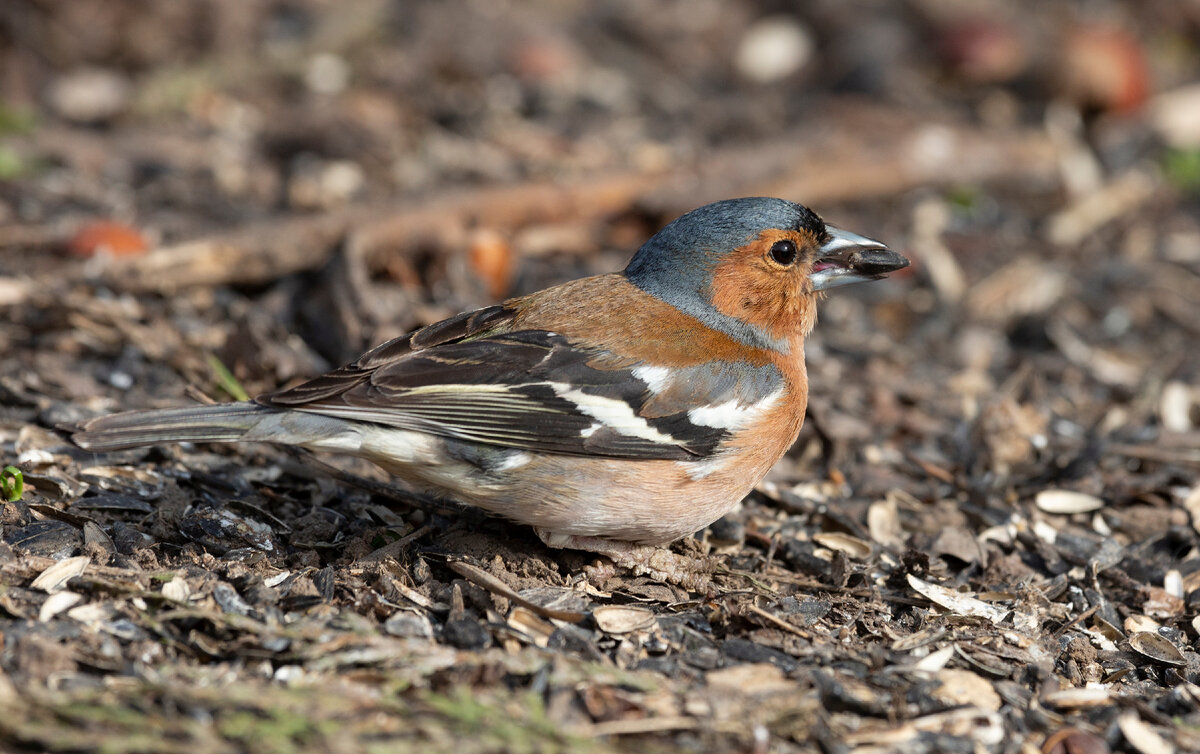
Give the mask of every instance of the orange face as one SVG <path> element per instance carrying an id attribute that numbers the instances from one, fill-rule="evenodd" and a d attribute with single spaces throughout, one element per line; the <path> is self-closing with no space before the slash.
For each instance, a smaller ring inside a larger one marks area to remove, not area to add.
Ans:
<path id="1" fill-rule="evenodd" d="M 817 314 L 817 296 L 809 279 L 819 243 L 810 232 L 776 229 L 762 231 L 757 238 L 728 254 L 714 269 L 712 275 L 712 304 L 720 312 L 760 328 L 774 338 L 789 340 L 806 336 L 814 327 Z"/>

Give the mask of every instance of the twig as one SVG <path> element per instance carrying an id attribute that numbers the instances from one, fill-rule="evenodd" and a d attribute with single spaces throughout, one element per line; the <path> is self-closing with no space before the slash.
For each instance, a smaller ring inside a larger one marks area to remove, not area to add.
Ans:
<path id="1" fill-rule="evenodd" d="M 782 630 L 808 640 L 812 640 L 812 634 L 804 631 L 774 615 L 753 604 L 747 604 L 745 609 L 769 622 Z"/>
<path id="2" fill-rule="evenodd" d="M 382 546 L 358 559 L 357 565 L 381 562 L 389 558 L 395 558 L 403 549 L 416 540 L 434 530 L 431 525 L 424 525 L 397 540 Z"/>
<path id="3" fill-rule="evenodd" d="M 699 727 L 699 720 L 689 717 L 649 717 L 647 718 L 630 718 L 598 722 L 580 729 L 580 733 L 593 737 L 628 735 L 641 735 L 649 733 L 661 733 L 684 730 L 690 730 Z"/>
<path id="4" fill-rule="evenodd" d="M 1153 445 L 1110 444 L 1105 447 L 1110 452 L 1136 459 L 1167 463 L 1174 463 L 1187 465 L 1200 466 L 1200 448 L 1170 448 Z"/>
<path id="5" fill-rule="evenodd" d="M 591 177 L 566 184 L 546 181 L 446 193 L 405 206 L 379 205 L 347 207 L 321 215 L 277 219 L 161 248 L 139 257 L 112 259 L 100 274 L 109 286 L 127 291 L 169 291 L 189 286 L 266 283 L 288 274 L 320 268 L 335 252 L 340 239 L 351 240 L 373 268 L 398 249 L 410 248 L 423 241 L 455 237 L 476 226 L 511 231 L 532 223 L 592 220 L 638 207 L 667 216 L 716 199 L 742 195 L 776 195 L 813 205 L 890 194 L 921 185 L 974 182 L 1021 177 L 1055 177 L 1056 145 L 1042 131 L 1000 132 L 952 123 L 929 123 L 927 117 L 892 108 L 856 106 L 853 113 L 833 111 L 774 142 L 705 152 L 702 159 L 671 171 L 631 171 Z"/>
<path id="6" fill-rule="evenodd" d="M 578 623 L 587 618 L 586 614 L 574 611 L 558 610 L 541 606 L 522 597 L 500 579 L 465 561 L 452 559 L 445 562 L 449 568 L 473 583 L 491 592 L 506 598 L 511 602 L 526 608 L 542 617 L 574 623 Z"/>
<path id="7" fill-rule="evenodd" d="M 1058 629 L 1053 632 L 1052 637 L 1056 638 L 1077 624 L 1088 619 L 1099 610 L 1100 604 L 1097 603 L 1062 625 Z"/>

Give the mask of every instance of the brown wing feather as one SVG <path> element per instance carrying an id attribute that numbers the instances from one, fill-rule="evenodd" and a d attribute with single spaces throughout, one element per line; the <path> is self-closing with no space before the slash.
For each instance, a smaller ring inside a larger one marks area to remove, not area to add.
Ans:
<path id="1" fill-rule="evenodd" d="M 719 449 L 729 429 L 691 420 L 692 409 L 726 405 L 753 406 L 781 388 L 781 377 L 775 366 L 719 361 L 675 370 L 667 380 L 638 370 L 655 363 L 620 357 L 605 349 L 580 345 L 575 339 L 545 329 L 513 329 L 513 309 L 495 306 L 445 320 L 379 346 L 351 364 L 291 389 L 257 398 L 261 405 L 310 412 L 492 445 L 561 454 L 628 458 L 685 460 L 708 457 Z"/>
<path id="2" fill-rule="evenodd" d="M 514 313 L 504 305 L 494 305 L 478 310 L 462 313 L 388 341 L 367 352 L 352 363 L 293 387 L 260 395 L 254 400 L 263 405 L 282 408 L 299 407 L 329 399 L 342 394 L 368 379 L 375 372 L 416 352 L 440 345 L 458 342 L 504 331 L 513 319 Z"/>

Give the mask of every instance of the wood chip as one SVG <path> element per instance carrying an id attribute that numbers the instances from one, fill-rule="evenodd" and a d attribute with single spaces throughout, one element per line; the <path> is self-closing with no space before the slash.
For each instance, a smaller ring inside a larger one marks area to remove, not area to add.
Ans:
<path id="1" fill-rule="evenodd" d="M 554 625 L 527 608 L 519 605 L 511 610 L 507 618 L 507 624 L 529 638 L 535 646 L 544 648 L 548 645 L 550 637 L 556 629 Z"/>
<path id="2" fill-rule="evenodd" d="M 973 706 L 963 708 L 924 716 L 915 719 L 912 724 L 919 731 L 940 733 L 946 735 L 970 740 L 987 750 L 994 750 L 1006 737 L 1003 719 L 999 713 Z"/>
<path id="3" fill-rule="evenodd" d="M 1088 512 L 1100 509 L 1104 506 L 1104 501 L 1099 498 L 1083 493 L 1068 490 L 1048 489 L 1036 494 L 1035 503 L 1040 510 L 1049 513 L 1063 515 Z"/>
<path id="4" fill-rule="evenodd" d="M 707 672 L 705 682 L 712 691 L 725 695 L 748 696 L 765 696 L 796 689 L 798 684 L 785 678 L 782 670 L 771 663 L 749 663 Z"/>
<path id="5" fill-rule="evenodd" d="M 812 635 L 777 616 L 753 604 L 746 605 L 746 610 L 762 618 L 780 629 L 806 639 L 811 639 Z"/>
<path id="6" fill-rule="evenodd" d="M 1166 620 L 1182 615 L 1185 611 L 1186 606 L 1183 598 L 1161 587 L 1150 586 L 1145 591 L 1146 598 L 1141 607 L 1148 617 L 1157 619 Z"/>
<path id="7" fill-rule="evenodd" d="M 38 622 L 47 622 L 59 614 L 71 608 L 83 600 L 83 596 L 77 593 L 66 591 L 59 591 L 50 595 L 43 603 L 39 611 Z"/>
<path id="8" fill-rule="evenodd" d="M 1190 83 L 1183 86 L 1160 93 L 1153 98 L 1149 104 L 1150 123 L 1158 134 L 1168 143 L 1179 149 L 1200 149 L 1200 84 Z"/>
<path id="9" fill-rule="evenodd" d="M 190 596 L 191 590 L 186 580 L 177 576 L 170 581 L 163 584 L 161 592 L 165 598 L 178 602 L 187 602 Z"/>
<path id="10" fill-rule="evenodd" d="M 1051 692 L 1043 695 L 1043 702 L 1049 706 L 1060 709 L 1069 710 L 1105 707 L 1115 704 L 1115 700 L 1110 689 L 1103 687 L 1085 687 L 1083 688 L 1069 688 Z"/>
<path id="11" fill-rule="evenodd" d="M 1160 664 L 1177 667 L 1185 667 L 1187 662 L 1179 648 L 1160 634 L 1142 631 L 1132 634 L 1129 638 L 1130 647 L 1139 654 L 1151 660 Z"/>
<path id="12" fill-rule="evenodd" d="M 1067 727 L 1059 730 L 1046 738 L 1041 749 L 1042 754 L 1110 754 L 1110 749 L 1105 741 L 1095 734 L 1072 727 Z"/>
<path id="13" fill-rule="evenodd" d="M 1047 227 L 1047 238 L 1053 243 L 1060 246 L 1074 246 L 1101 227 L 1120 218 L 1136 211 L 1154 196 L 1159 182 L 1142 169 L 1132 169 L 1113 179 L 1098 190 L 1089 193 L 1067 208 L 1050 217 Z"/>
<path id="14" fill-rule="evenodd" d="M 872 547 L 870 543 L 857 537 L 840 532 L 824 532 L 814 534 L 812 540 L 824 547 L 841 552 L 852 558 L 860 560 L 869 557 L 872 551 Z"/>
<path id="15" fill-rule="evenodd" d="M 393 581 L 391 585 L 396 591 L 406 599 L 420 607 L 439 613 L 446 613 L 450 609 L 448 605 L 429 599 L 419 592 L 406 586 L 398 581 Z"/>
<path id="16" fill-rule="evenodd" d="M 90 562 L 90 558 L 86 556 L 76 556 L 59 561 L 46 569 L 30 584 L 30 588 L 51 592 L 61 589 L 69 580 L 82 574 Z"/>
<path id="17" fill-rule="evenodd" d="M 892 641 L 891 649 L 898 652 L 908 652 L 935 642 L 941 639 L 946 633 L 946 626 L 938 624 L 931 626 L 909 635 Z"/>
<path id="18" fill-rule="evenodd" d="M 978 283 L 971 292 L 969 305 L 974 315 L 985 320 L 1002 324 L 1007 324 L 1021 317 L 1044 313 L 1061 299 L 1068 285 L 1068 279 L 1065 274 L 1045 264 L 1044 258 L 1022 258 L 1009 263 Z"/>
<path id="19" fill-rule="evenodd" d="M 679 730 L 691 730 L 699 727 L 701 721 L 688 717 L 656 717 L 652 718 L 631 718 L 598 722 L 584 729 L 585 734 L 594 737 L 629 735 L 641 735 L 674 731 Z"/>
<path id="20" fill-rule="evenodd" d="M 934 697 L 952 706 L 966 706 L 973 705 L 993 712 L 1000 709 L 1001 701 L 991 682 L 968 670 L 947 668 L 939 671 L 935 677 L 941 684 L 931 693 Z"/>
<path id="21" fill-rule="evenodd" d="M 1186 433 L 1195 428 L 1192 420 L 1194 412 L 1200 402 L 1200 392 L 1185 383 L 1177 381 L 1170 381 L 1163 386 L 1160 400 L 1159 411 L 1163 428 L 1168 431 L 1178 433 Z"/>
<path id="22" fill-rule="evenodd" d="M 900 522 L 898 505 L 894 499 L 886 499 L 872 503 L 868 509 L 867 516 L 867 526 L 872 539 L 884 547 L 895 549 L 902 549 L 905 544 L 905 535 Z"/>
<path id="23" fill-rule="evenodd" d="M 575 611 L 561 610 L 544 607 L 526 599 L 498 578 L 475 566 L 464 561 L 451 560 L 446 563 L 453 570 L 474 583 L 494 593 L 504 597 L 514 604 L 522 606 L 535 613 L 544 617 L 575 623 L 581 622 L 586 618 L 586 614 Z"/>
<path id="24" fill-rule="evenodd" d="M 0 277 L 0 306 L 15 306 L 24 302 L 33 296 L 35 288 L 31 281 L 19 278 L 9 277 Z"/>
<path id="25" fill-rule="evenodd" d="M 592 611 L 592 617 L 598 628 L 606 633 L 618 635 L 647 630 L 653 627 L 656 622 L 656 617 L 652 610 L 635 606 L 601 606 Z"/>
<path id="26" fill-rule="evenodd" d="M 927 672 L 935 672 L 943 670 L 955 654 L 955 649 L 954 645 L 950 645 L 933 652 L 922 658 L 914 665 L 914 669 Z"/>
<path id="27" fill-rule="evenodd" d="M 1143 721 L 1136 712 L 1131 710 L 1122 714 L 1117 721 L 1118 727 L 1128 743 L 1140 754 L 1173 754 L 1176 750 L 1174 746 Z"/>
<path id="28" fill-rule="evenodd" d="M 955 614 L 983 618 L 995 624 L 999 624 L 1012 612 L 997 607 L 967 595 L 922 580 L 908 573 L 907 581 L 914 590 L 939 606 Z"/>
<path id="29" fill-rule="evenodd" d="M 1190 490 L 1184 499 L 1183 504 L 1183 508 L 1188 512 L 1193 529 L 1200 533 L 1200 484 Z"/>
<path id="30" fill-rule="evenodd" d="M 1157 621 L 1145 615 L 1139 614 L 1134 614 L 1127 617 L 1123 623 L 1123 630 L 1126 635 L 1130 635 L 1139 632 L 1154 632 L 1161 628 L 1161 624 Z"/>

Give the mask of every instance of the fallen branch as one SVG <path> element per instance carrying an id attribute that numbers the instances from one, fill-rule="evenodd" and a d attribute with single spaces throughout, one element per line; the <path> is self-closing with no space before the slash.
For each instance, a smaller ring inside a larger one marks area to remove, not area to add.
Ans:
<path id="1" fill-rule="evenodd" d="M 535 223 L 594 221 L 636 207 L 667 217 L 706 202 L 729 196 L 775 195 L 813 205 L 891 194 L 922 185 L 974 183 L 1015 179 L 1049 182 L 1055 180 L 1055 144 L 1041 131 L 1005 133 L 952 124 L 930 124 L 912 114 L 856 105 L 850 113 L 843 105 L 780 141 L 713 151 L 674 171 L 624 172 L 565 183 L 541 181 L 518 185 L 457 190 L 399 208 L 392 204 L 347 207 L 317 216 L 290 217 L 261 223 L 214 236 L 159 248 L 143 256 L 110 260 L 99 275 L 108 286 L 130 291 L 169 291 L 192 285 L 259 284 L 324 265 L 344 237 L 370 268 L 378 268 L 389 254 L 424 242 L 445 243 L 479 227 L 507 232 Z"/>

